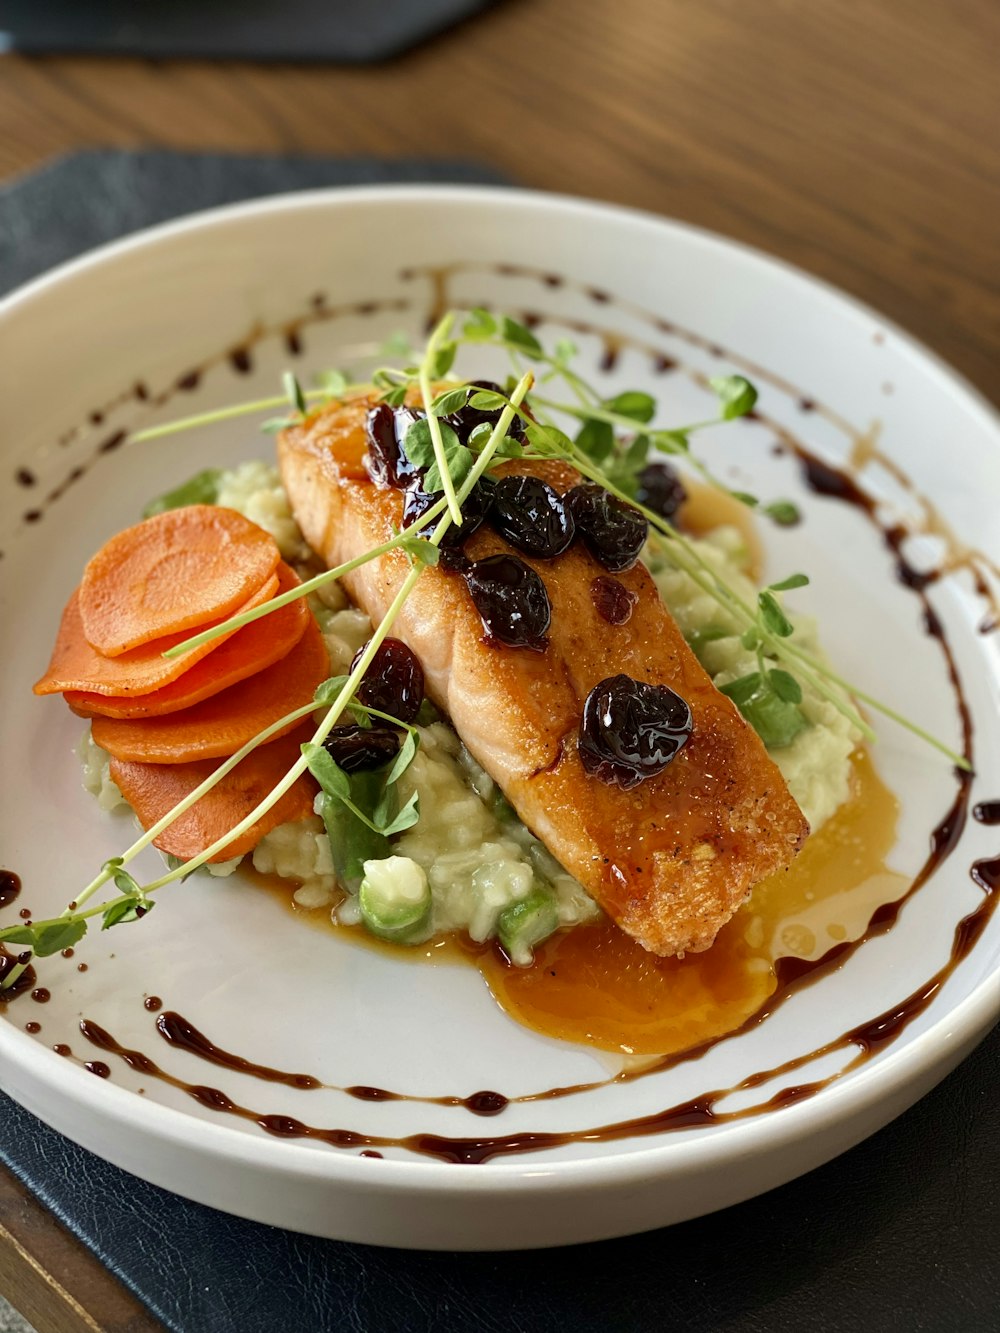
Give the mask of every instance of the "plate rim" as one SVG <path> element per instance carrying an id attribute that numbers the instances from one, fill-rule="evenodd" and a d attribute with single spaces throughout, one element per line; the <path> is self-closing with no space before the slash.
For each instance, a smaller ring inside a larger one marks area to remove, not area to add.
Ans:
<path id="1" fill-rule="evenodd" d="M 892 1050 L 809 1100 L 783 1108 L 781 1116 L 767 1115 L 714 1127 L 712 1133 L 633 1148 L 626 1152 L 567 1161 L 533 1162 L 530 1153 L 515 1161 L 481 1163 L 474 1171 L 457 1171 L 448 1163 L 385 1159 L 376 1173 L 354 1156 L 251 1135 L 226 1124 L 197 1119 L 200 1150 L 265 1171 L 355 1185 L 380 1195 L 410 1186 L 457 1196 L 511 1195 L 540 1188 L 578 1194 L 612 1181 L 618 1186 L 649 1182 L 651 1175 L 697 1173 L 704 1167 L 719 1168 L 752 1152 L 759 1155 L 807 1141 L 840 1122 L 863 1116 L 880 1100 L 890 1100 L 929 1071 L 949 1072 L 949 1054 L 977 1043 L 1000 1017 L 1000 993 L 993 999 L 994 975 L 988 975 L 962 1000 L 942 1013 L 917 1041 Z M 736 252 L 743 261 L 834 302 L 875 323 L 981 419 L 1000 447 L 1000 411 L 980 390 L 936 352 L 869 304 L 776 255 L 703 227 L 646 210 L 570 195 L 516 187 L 430 184 L 332 186 L 252 199 L 190 213 L 102 244 L 31 279 L 0 300 L 0 327 L 47 290 L 135 251 L 173 244 L 199 232 L 238 223 L 246 217 L 366 203 L 422 202 L 499 205 L 601 219 L 668 233 L 716 251 Z M 0 1051 L 16 1052 L 24 1072 L 57 1098 L 67 1096 L 65 1073 L 78 1081 L 72 1099 L 98 1117 L 133 1129 L 136 1093 L 112 1083 L 84 1081 L 88 1077 L 0 1016 Z M 191 1115 L 184 1110 L 143 1099 L 144 1131 L 181 1149 L 191 1149 Z"/>

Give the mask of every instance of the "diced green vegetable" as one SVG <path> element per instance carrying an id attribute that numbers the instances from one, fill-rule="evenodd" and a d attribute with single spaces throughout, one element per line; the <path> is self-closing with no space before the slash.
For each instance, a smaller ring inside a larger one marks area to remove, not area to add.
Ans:
<path id="1" fill-rule="evenodd" d="M 329 840 L 336 874 L 339 881 L 349 892 L 356 892 L 363 876 L 365 861 L 389 856 L 389 842 L 385 835 L 370 828 L 336 795 L 326 792 L 322 797 L 320 809 Z M 360 809 L 373 810 L 382 795 L 383 774 L 377 772 L 352 774 L 351 789 L 353 797 Z"/>
<path id="2" fill-rule="evenodd" d="M 532 961 L 534 948 L 557 929 L 559 922 L 558 913 L 554 897 L 551 891 L 536 881 L 536 885 L 527 897 L 510 905 L 501 912 L 498 919 L 498 935 L 503 949 L 514 964 L 520 966 L 529 966 Z"/>
<path id="3" fill-rule="evenodd" d="M 362 922 L 371 933 L 380 938 L 402 944 L 416 944 L 427 938 L 430 930 L 432 899 L 426 875 L 421 866 L 410 858 L 397 855 L 365 861 L 364 874 L 358 896 Z"/>
<path id="4" fill-rule="evenodd" d="M 220 469 L 210 468 L 198 473 L 174 489 L 149 502 L 143 510 L 143 517 L 148 518 L 166 511 L 196 504 L 212 504 L 217 502 L 221 473 Z"/>

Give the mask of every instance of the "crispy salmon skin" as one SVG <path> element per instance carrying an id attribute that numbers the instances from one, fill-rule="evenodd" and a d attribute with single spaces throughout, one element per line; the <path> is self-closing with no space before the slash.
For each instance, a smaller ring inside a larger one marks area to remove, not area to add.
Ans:
<path id="1" fill-rule="evenodd" d="M 435 567 L 425 570 L 390 633 L 404 640 L 422 660 L 429 696 L 449 717 L 470 752 L 498 784 L 521 818 L 615 921 L 647 949 L 662 956 L 705 949 L 760 879 L 788 867 L 810 829 L 757 735 L 713 684 L 690 650 L 642 563 L 615 577 L 637 598 L 631 619 L 615 627 L 600 617 L 591 594 L 592 580 L 605 572 L 579 541 L 554 560 L 538 560 L 516 553 L 544 579 L 553 612 L 547 646 L 540 652 L 489 644 L 463 578 Z M 278 449 L 283 481 L 305 538 L 332 568 L 389 539 L 402 521 L 402 493 L 374 485 L 365 467 L 365 414 L 375 399 L 358 398 L 326 409 L 280 434 Z M 691 738 L 669 766 L 627 791 L 585 773 L 576 745 L 584 701 L 596 683 L 619 673 L 673 690 L 688 702 L 694 719 Z M 410 567 L 404 554 L 395 552 L 362 566 L 342 579 L 351 598 L 378 623 Z M 580 479 L 575 471 L 559 461 L 518 459 L 500 470 L 539 475 L 562 493 Z M 467 541 L 464 552 L 473 560 L 513 549 L 486 525 Z"/>

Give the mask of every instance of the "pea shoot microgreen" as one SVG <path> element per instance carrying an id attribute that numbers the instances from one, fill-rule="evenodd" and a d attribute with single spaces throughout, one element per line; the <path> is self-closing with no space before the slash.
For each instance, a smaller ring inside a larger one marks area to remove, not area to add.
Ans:
<path id="1" fill-rule="evenodd" d="M 221 469 L 209 468 L 197 473 L 182 484 L 151 501 L 143 510 L 142 518 L 148 518 L 167 511 L 195 504 L 214 504 L 218 498 Z"/>
<path id="2" fill-rule="evenodd" d="M 356 393 L 374 392 L 393 407 L 419 398 L 425 414 L 410 426 L 403 444 L 410 461 L 427 470 L 423 485 L 441 497 L 406 529 L 375 548 L 189 640 L 166 653 L 172 657 L 249 623 L 396 549 L 410 564 L 393 601 L 348 675 L 332 677 L 318 689 L 314 701 L 290 713 L 249 741 L 119 856 L 111 859 L 58 918 L 0 928 L 0 943 L 23 947 L 42 958 L 76 945 L 96 918 L 104 929 L 139 920 L 153 908 L 157 890 L 184 879 L 221 853 L 266 813 L 307 770 L 320 786 L 320 811 L 328 831 L 338 873 L 348 884 L 359 879 L 364 860 L 388 854 L 389 839 L 418 822 L 420 805 L 415 791 L 401 806 L 397 786 L 418 752 L 419 729 L 359 704 L 355 691 L 423 571 L 438 560 L 440 543 L 480 478 L 500 460 L 522 455 L 563 460 L 645 515 L 653 543 L 737 624 L 743 647 L 755 655 L 755 668 L 722 688 L 771 748 L 787 745 L 809 724 L 802 709 L 803 686 L 833 704 L 866 739 L 875 735 L 852 701 L 856 698 L 905 727 L 965 769 L 966 761 L 920 727 L 837 675 L 828 664 L 803 648 L 780 596 L 806 586 L 808 578 L 798 573 L 772 583 L 750 604 L 675 526 L 636 500 L 640 475 L 652 451 L 680 457 L 706 480 L 785 527 L 801 519 L 796 505 L 782 498 L 761 505 L 756 496 L 725 487 L 691 452 L 691 437 L 706 427 L 744 417 L 755 408 L 757 392 L 746 378 L 734 374 L 709 381 L 719 407 L 714 418 L 675 428 L 654 425 L 659 405 L 650 393 L 632 389 L 604 399 L 573 366 L 578 349 L 564 337 L 548 352 L 531 329 L 509 316 L 477 307 L 464 315 L 452 310 L 437 324 L 419 358 L 402 335 L 381 348 L 388 363 L 375 370 L 367 383 L 353 383 L 344 371 L 326 371 L 306 390 L 292 373 L 284 375 L 284 394 L 155 426 L 131 437 L 137 442 L 241 417 L 283 409 L 284 415 L 264 421 L 263 430 L 279 430 L 301 423 L 313 409 Z M 325 710 L 297 762 L 252 812 L 197 856 L 171 865 L 163 875 L 143 886 L 127 865 L 259 745 L 318 710 Z M 385 770 L 348 774 L 333 760 L 323 743 L 345 712 L 363 727 L 379 719 L 405 732 L 398 754 Z M 463 380 L 443 384 L 464 345 L 488 346 L 508 355 L 514 372 L 502 392 L 469 389 Z M 146 513 L 216 499 L 219 472 L 210 468 L 151 504 Z M 501 416 L 476 427 L 464 445 L 446 418 L 466 405 Z M 732 631 L 710 625 L 691 640 L 696 652 Z M 2 989 L 10 989 L 29 963 L 27 954 L 3 977 Z M 90 902 L 110 882 L 119 895 L 96 905 Z M 506 434 L 516 416 L 523 427 L 524 443 Z M 552 414 L 576 424 L 572 438 L 558 426 Z M 537 383 L 529 411 L 524 397 Z"/>
<path id="3" fill-rule="evenodd" d="M 292 712 L 262 731 L 216 768 L 201 784 L 140 836 L 121 856 L 110 860 L 58 918 L 0 929 L 0 943 L 21 943 L 41 957 L 55 939 L 84 938 L 90 920 L 100 915 L 104 928 L 137 919 L 151 910 L 153 894 L 211 861 L 264 816 L 317 760 L 317 752 L 346 709 L 358 706 L 353 696 L 422 573 L 432 561 L 425 556 L 418 531 L 438 519 L 428 543 L 438 549 L 453 520 L 443 501 L 426 512 L 406 531 L 349 564 L 352 569 L 393 549 L 410 547 L 411 565 L 391 603 L 346 677 L 322 696 L 327 710 L 296 763 L 244 819 L 198 854 L 142 886 L 124 869 L 130 862 L 256 748 L 317 708 L 314 701 Z M 335 785 L 330 792 L 321 784 L 324 797 L 336 799 L 356 822 L 346 833 L 356 854 L 358 825 L 384 841 L 415 822 L 419 815 L 415 792 L 402 808 L 395 808 L 395 785 L 417 750 L 412 728 L 410 733 L 367 816 L 356 800 L 359 774 L 350 779 L 346 801 Z M 462 504 L 485 472 L 535 379 L 529 371 L 522 376 L 463 482 L 451 481 L 460 523 Z M 114 882 L 120 897 L 89 907 L 88 902 L 109 882 Z M 6 972 L 0 990 L 10 990 L 28 964 L 27 957 Z M 330 840 L 336 857 L 341 821 L 337 818 Z M 333 570 L 312 581 L 314 588 L 336 576 Z M 300 596 L 306 593 L 307 583 L 294 590 Z M 264 606 L 275 610 L 281 597 Z"/>
<path id="4" fill-rule="evenodd" d="M 444 491 L 443 475 L 450 475 L 453 487 L 462 484 L 474 463 L 473 454 L 459 439 L 454 429 L 436 415 L 416 419 L 409 428 L 404 441 L 404 449 L 411 463 L 426 470 L 424 485 L 429 494 Z M 437 422 L 436 438 L 432 423 Z"/>

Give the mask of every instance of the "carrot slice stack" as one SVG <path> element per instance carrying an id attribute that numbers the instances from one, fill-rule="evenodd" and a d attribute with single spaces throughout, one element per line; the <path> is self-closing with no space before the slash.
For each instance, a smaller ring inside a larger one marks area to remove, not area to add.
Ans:
<path id="1" fill-rule="evenodd" d="M 79 614 L 86 640 L 105 657 L 117 657 L 147 643 L 223 620 L 242 606 L 274 573 L 281 555 L 271 535 L 234 510 L 210 505 L 193 505 L 159 514 L 112 537 L 86 565 L 79 591 Z"/>
<path id="2" fill-rule="evenodd" d="M 34 693 L 43 695 L 73 690 L 115 696 L 128 696 L 148 694 L 177 679 L 196 663 L 220 647 L 229 635 L 222 636 L 170 660 L 161 654 L 192 636 L 190 630 L 156 639 L 117 657 L 105 657 L 89 643 L 85 634 L 79 603 L 79 592 L 75 591 L 65 609 L 50 663 L 45 675 L 34 685 Z M 239 613 L 251 609 L 270 599 L 278 589 L 278 578 L 273 574 L 258 591 L 238 608 Z"/>
<path id="3" fill-rule="evenodd" d="M 76 690 L 66 690 L 63 695 L 72 711 L 83 717 L 144 718 L 169 715 L 191 707 L 263 671 L 288 655 L 301 640 L 308 626 L 315 623 L 304 598 L 300 598 L 239 630 L 208 658 L 198 662 L 173 681 L 150 693 L 130 696 L 111 696 Z M 278 595 L 300 584 L 290 567 L 283 563 L 278 566 Z"/>
<path id="4" fill-rule="evenodd" d="M 251 813 L 258 803 L 270 793 L 300 756 L 300 745 L 311 736 L 311 727 L 304 726 L 277 741 L 259 747 L 153 841 L 163 851 L 185 860 L 199 854 Z M 112 758 L 109 773 L 146 830 L 183 800 L 220 765 L 220 760 L 165 765 L 128 762 Z M 210 859 L 219 863 L 252 850 L 266 833 L 280 824 L 305 818 L 311 813 L 317 784 L 304 774 L 253 827 Z"/>
<path id="5" fill-rule="evenodd" d="M 329 674 L 329 658 L 321 633 L 313 620 L 296 648 L 277 663 L 234 686 L 180 712 L 161 717 L 142 719 L 93 718 L 92 732 L 95 743 L 116 758 L 135 762 L 171 765 L 232 755 L 250 740 L 290 712 L 310 702 L 317 687 Z M 278 737 L 301 723 L 289 722 Z"/>
<path id="6" fill-rule="evenodd" d="M 81 583 L 64 610 L 49 668 L 34 687 L 36 694 L 63 693 L 74 712 L 91 717 L 94 741 L 111 755 L 111 776 L 147 830 L 171 811 L 230 756 L 289 713 L 310 704 L 317 686 L 330 672 L 324 640 L 303 598 L 172 659 L 162 654 L 193 636 L 298 586 L 298 577 L 283 561 L 272 536 L 236 512 L 209 505 L 194 505 L 155 516 L 113 537 L 88 563 Z M 155 840 L 160 849 L 187 860 L 236 827 L 273 790 L 295 762 L 312 728 L 293 721 L 266 744 L 259 746 Z M 279 824 L 309 815 L 317 785 L 306 773 L 248 830 L 212 860 L 227 860 L 251 850 L 264 834 Z"/>

